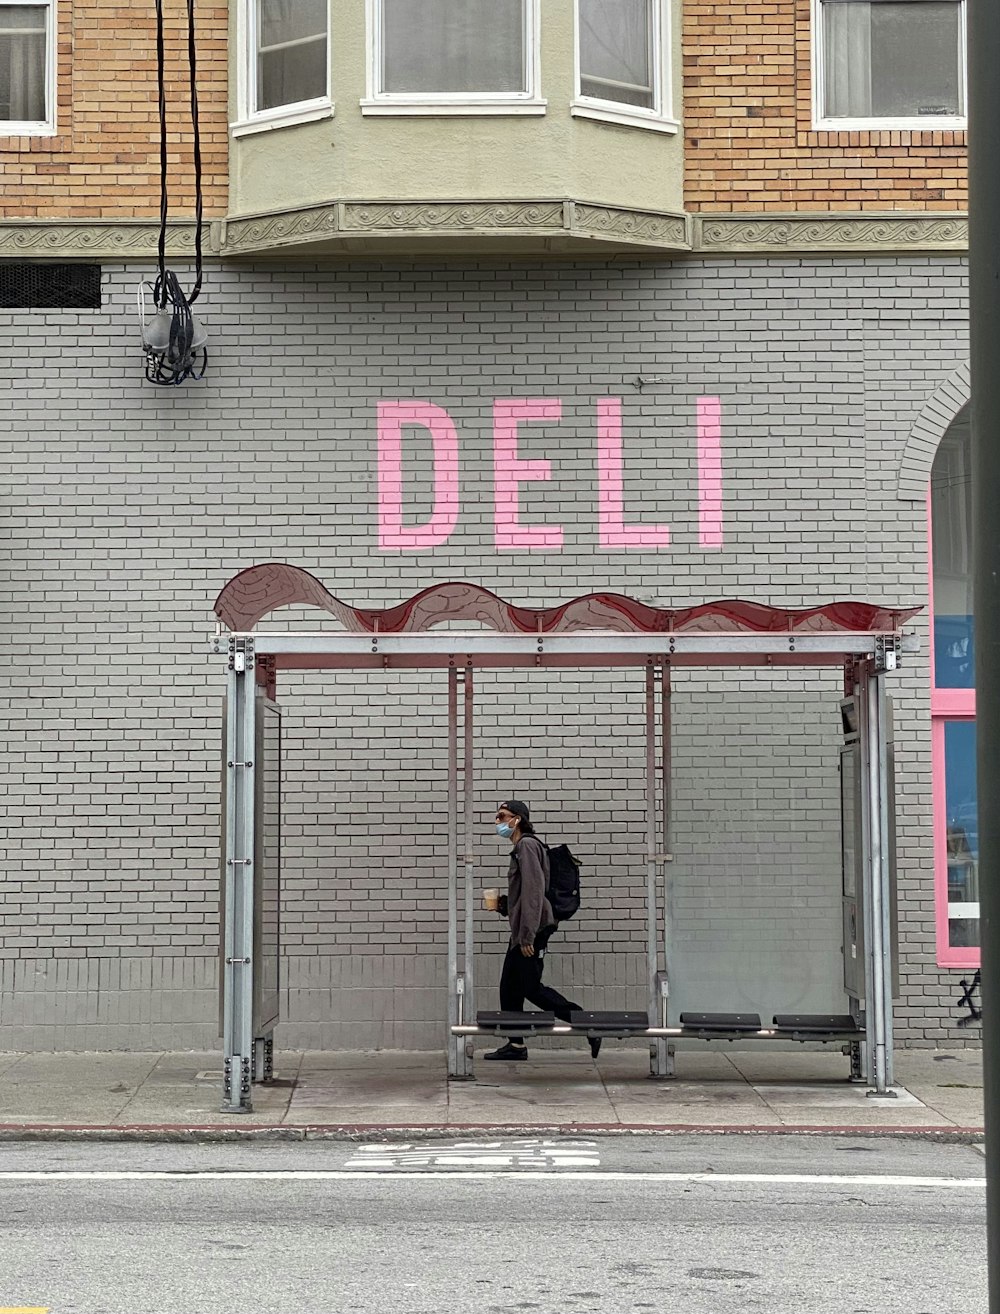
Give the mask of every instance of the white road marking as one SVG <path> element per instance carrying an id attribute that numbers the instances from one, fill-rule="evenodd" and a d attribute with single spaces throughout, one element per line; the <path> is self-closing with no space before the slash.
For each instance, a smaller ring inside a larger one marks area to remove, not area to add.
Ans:
<path id="1" fill-rule="evenodd" d="M 685 1172 L 538 1170 L 394 1170 L 374 1173 L 370 1170 L 259 1169 L 255 1170 L 64 1170 L 20 1170 L 0 1171 L 0 1181 L 47 1181 L 258 1180 L 334 1181 L 430 1179 L 443 1180 L 485 1180 L 497 1178 L 517 1178 L 523 1180 L 649 1181 L 666 1183 L 861 1186 L 906 1188 L 985 1189 L 985 1178 L 965 1178 L 899 1175 L 860 1175 Z"/>
<path id="2" fill-rule="evenodd" d="M 345 1164 L 345 1170 L 362 1169 L 372 1172 L 409 1168 L 429 1168 L 448 1169 L 457 1168 L 538 1169 L 599 1167 L 600 1159 L 595 1142 L 555 1141 L 533 1138 L 476 1142 L 460 1142 L 450 1145 L 437 1145 L 433 1143 L 376 1144 L 359 1147 L 356 1156 Z"/>

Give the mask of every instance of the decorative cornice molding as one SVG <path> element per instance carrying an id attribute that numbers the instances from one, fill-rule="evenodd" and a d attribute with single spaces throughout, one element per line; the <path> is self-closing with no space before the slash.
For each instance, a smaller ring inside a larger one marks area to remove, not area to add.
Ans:
<path id="1" fill-rule="evenodd" d="M 601 248 L 692 255 L 879 252 L 965 252 L 969 244 L 966 214 L 892 213 L 828 214 L 684 214 L 630 209 L 586 202 L 550 200 L 518 201 L 339 202 L 212 222 L 204 244 L 206 255 L 249 256 L 307 246 L 331 254 L 377 254 L 384 238 L 411 239 L 416 253 L 423 239 L 453 237 L 458 255 L 465 239 L 494 239 L 500 244 L 517 242 L 505 249 L 543 254 L 585 255 L 589 246 L 597 255 Z M 0 222 L 0 259 L 149 260 L 157 255 L 158 226 L 154 221 L 13 219 Z M 177 222 L 169 226 L 167 248 L 170 255 L 194 255 L 194 224 Z"/>
<path id="2" fill-rule="evenodd" d="M 10 219 L 0 222 L 0 258 L 13 259 L 51 258 L 80 259 L 146 258 L 157 256 L 159 225 L 154 222 L 115 220 L 72 221 Z M 195 247 L 194 224 L 179 223 L 168 226 L 167 251 L 172 254 L 193 255 Z"/>
<path id="3" fill-rule="evenodd" d="M 569 254 L 586 249 L 583 244 L 595 242 L 676 252 L 689 250 L 687 219 L 683 215 L 633 210 L 566 200 L 545 199 L 514 201 L 354 201 L 228 220 L 219 229 L 222 255 L 250 254 L 325 240 L 329 252 L 335 252 L 339 242 L 348 242 L 351 254 L 365 249 L 377 254 L 380 238 L 412 238 L 418 251 L 421 239 L 447 237 L 456 239 L 456 252 L 460 252 L 462 238 L 496 238 L 500 243 L 519 238 L 538 241 L 538 254 L 558 250 Z"/>
<path id="4" fill-rule="evenodd" d="M 224 220 L 220 226 L 218 248 L 224 254 L 236 254 L 251 253 L 325 240 L 337 236 L 341 226 L 340 204 L 332 204 L 251 217 Z"/>
<path id="5" fill-rule="evenodd" d="M 694 216 L 694 250 L 707 253 L 738 253 L 884 251 L 964 251 L 968 249 L 968 223 L 966 214 L 941 214 L 888 212 L 834 215 L 770 214 L 699 214 Z"/>
<path id="6" fill-rule="evenodd" d="M 647 245 L 667 247 L 682 251 L 691 248 L 687 217 L 681 214 L 656 213 L 573 202 L 573 228 L 588 237 L 597 235 Z"/>
<path id="7" fill-rule="evenodd" d="M 564 206 L 562 202 L 529 201 L 468 203 L 455 202 L 385 203 L 344 203 L 343 228 L 347 231 L 371 233 L 376 231 L 405 232 L 419 235 L 443 230 L 456 233 L 533 232 L 538 230 L 561 231 L 564 226 Z"/>

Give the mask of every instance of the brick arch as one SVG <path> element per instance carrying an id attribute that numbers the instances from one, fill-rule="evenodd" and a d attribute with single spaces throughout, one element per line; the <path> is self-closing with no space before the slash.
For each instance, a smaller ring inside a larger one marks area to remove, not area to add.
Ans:
<path id="1" fill-rule="evenodd" d="M 970 399 L 970 368 L 967 362 L 956 369 L 936 390 L 927 401 L 910 432 L 898 471 L 897 494 L 900 501 L 925 502 L 933 463 L 939 443 L 950 425 Z"/>

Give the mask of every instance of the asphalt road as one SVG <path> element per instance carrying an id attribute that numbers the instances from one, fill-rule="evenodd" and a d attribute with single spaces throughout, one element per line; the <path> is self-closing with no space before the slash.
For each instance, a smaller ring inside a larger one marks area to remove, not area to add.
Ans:
<path id="1" fill-rule="evenodd" d="M 439 1314 L 449 1311 L 615 1314 L 642 1310 L 710 1314 L 760 1310 L 777 1314 L 986 1314 L 984 1158 L 973 1147 L 884 1139 L 692 1136 L 664 1138 L 453 1140 L 389 1146 L 335 1142 L 280 1146 L 0 1145 L 0 1306 L 66 1314 L 252 1314 Z"/>

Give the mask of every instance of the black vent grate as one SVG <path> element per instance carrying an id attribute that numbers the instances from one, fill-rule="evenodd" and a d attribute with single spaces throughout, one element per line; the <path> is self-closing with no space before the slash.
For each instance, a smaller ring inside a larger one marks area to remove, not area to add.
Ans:
<path id="1" fill-rule="evenodd" d="M 97 265 L 71 264 L 44 264 L 2 263 L 0 267 L 0 309 L 99 309 L 101 305 L 101 267 Z"/>

